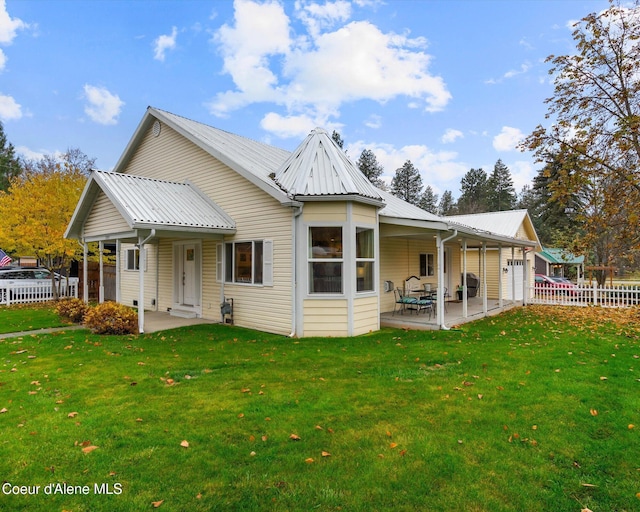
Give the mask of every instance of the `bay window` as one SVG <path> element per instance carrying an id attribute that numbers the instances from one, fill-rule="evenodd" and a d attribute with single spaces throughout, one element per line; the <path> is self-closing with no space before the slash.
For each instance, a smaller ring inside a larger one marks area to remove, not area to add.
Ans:
<path id="1" fill-rule="evenodd" d="M 320 293 L 343 294 L 343 229 L 339 226 L 333 227 L 309 227 L 309 234 L 308 260 L 309 268 L 309 293 Z"/>

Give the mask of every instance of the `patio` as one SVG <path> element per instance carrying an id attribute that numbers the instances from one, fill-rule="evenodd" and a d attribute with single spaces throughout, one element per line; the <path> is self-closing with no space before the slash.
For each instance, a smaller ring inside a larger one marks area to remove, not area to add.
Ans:
<path id="1" fill-rule="evenodd" d="M 436 318 L 435 311 L 430 318 L 428 313 L 422 312 L 418 314 L 414 311 L 406 311 L 402 314 L 396 311 L 395 316 L 392 311 L 381 313 L 380 322 L 382 327 L 388 327 L 423 330 L 435 330 L 439 329 Z M 462 301 L 447 301 L 444 322 L 447 327 L 452 327 L 477 320 L 484 316 L 483 309 L 483 301 L 482 297 L 474 297 L 468 299 L 467 308 L 467 316 L 463 317 L 463 306 Z M 520 301 L 503 301 L 503 307 L 499 308 L 499 303 L 497 299 L 487 299 L 487 316 L 496 315 L 523 303 Z"/>

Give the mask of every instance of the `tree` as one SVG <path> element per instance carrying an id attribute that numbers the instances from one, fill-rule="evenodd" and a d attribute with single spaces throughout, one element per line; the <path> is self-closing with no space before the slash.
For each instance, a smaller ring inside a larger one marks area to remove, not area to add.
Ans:
<path id="1" fill-rule="evenodd" d="M 499 159 L 496 163 L 493 171 L 489 177 L 487 183 L 487 211 L 501 211 L 512 210 L 515 206 L 517 198 L 516 196 L 512 178 L 508 167 Z"/>
<path id="2" fill-rule="evenodd" d="M 424 210 L 434 214 L 438 214 L 438 195 L 434 193 L 433 188 L 429 185 L 427 185 L 421 195 L 419 201 L 418 206 Z"/>
<path id="3" fill-rule="evenodd" d="M 480 213 L 488 211 L 487 206 L 487 173 L 481 168 L 475 169 L 471 168 L 463 177 L 461 181 L 461 195 L 458 200 L 457 207 L 459 214 L 469 214 Z"/>
<path id="4" fill-rule="evenodd" d="M 554 95 L 546 100 L 548 107 L 546 117 L 553 123 L 547 127 L 539 126 L 522 142 L 521 149 L 533 151 L 539 162 L 550 163 L 560 154 L 562 166 L 551 186 L 551 192 L 557 197 L 572 195 L 580 197 L 581 209 L 574 214 L 582 230 L 572 242 L 584 254 L 590 250 L 595 264 L 611 265 L 621 249 L 627 255 L 640 247 L 640 233 L 638 229 L 640 196 L 640 23 L 638 0 L 634 1 L 633 8 L 621 7 L 618 2 L 611 0 L 609 8 L 605 12 L 589 14 L 578 23 L 573 33 L 576 51 L 566 55 L 548 57 L 546 62 L 551 62 L 550 74 L 554 76 Z M 600 249 L 603 243 L 610 248 L 603 253 Z M 594 194 L 602 194 L 599 200 Z"/>
<path id="5" fill-rule="evenodd" d="M 0 191 L 4 191 L 8 188 L 11 178 L 19 175 L 22 171 L 22 166 L 19 160 L 15 155 L 15 150 L 13 145 L 7 141 L 3 125 L 0 121 Z"/>
<path id="6" fill-rule="evenodd" d="M 64 234 L 86 182 L 86 178 L 80 169 L 72 166 L 66 161 L 60 161 L 54 168 L 41 171 L 27 170 L 18 176 L 12 178 L 8 190 L 0 193 L 0 209 L 3 213 L 3 221 L 0 225 L 0 246 L 10 252 L 36 256 L 43 266 L 53 271 L 68 270 L 72 259 L 80 258 L 82 249 L 76 240 L 66 240 Z M 45 164 L 50 164 L 53 157 L 46 159 Z"/>
<path id="7" fill-rule="evenodd" d="M 335 130 L 332 133 L 331 137 L 341 149 L 344 149 L 344 142 L 340 134 Z"/>
<path id="8" fill-rule="evenodd" d="M 357 162 L 357 165 L 359 169 L 374 186 L 385 189 L 385 183 L 380 178 L 384 170 L 382 166 L 379 164 L 375 155 L 370 149 L 364 149 L 361 154 Z"/>
<path id="9" fill-rule="evenodd" d="M 422 187 L 422 179 L 420 173 L 411 162 L 410 160 L 407 160 L 402 167 L 397 169 L 391 183 L 391 192 L 398 197 L 414 205 L 418 205 L 420 198 Z"/>
<path id="10" fill-rule="evenodd" d="M 456 204 L 453 198 L 451 191 L 447 190 L 443 193 L 438 206 L 438 214 L 442 216 L 454 215 L 456 212 Z"/>

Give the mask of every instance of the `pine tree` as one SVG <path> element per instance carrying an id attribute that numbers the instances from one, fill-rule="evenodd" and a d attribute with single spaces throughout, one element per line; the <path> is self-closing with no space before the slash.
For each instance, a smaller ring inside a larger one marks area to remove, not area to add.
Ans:
<path id="1" fill-rule="evenodd" d="M 384 170 L 382 166 L 379 164 L 375 155 L 370 149 L 364 149 L 361 154 L 357 162 L 357 165 L 359 169 L 368 179 L 374 186 L 385 189 L 385 184 L 380 178 Z"/>
<path id="2" fill-rule="evenodd" d="M 438 209 L 438 195 L 434 193 L 433 188 L 429 185 L 427 185 L 422 193 L 419 201 L 418 206 L 424 210 L 437 215 Z"/>
<path id="3" fill-rule="evenodd" d="M 422 179 L 420 173 L 408 159 L 402 167 L 397 169 L 391 183 L 391 192 L 398 197 L 414 205 L 418 205 L 420 198 L 422 187 Z"/>
<path id="4" fill-rule="evenodd" d="M 335 130 L 332 133 L 331 137 L 341 149 L 344 149 L 344 142 L 340 134 Z"/>
<path id="5" fill-rule="evenodd" d="M 475 169 L 471 168 L 463 177 L 461 181 L 461 195 L 458 200 L 457 207 L 459 214 L 469 214 L 480 213 L 488 211 L 487 202 L 488 184 L 487 173 L 481 168 Z"/>
<path id="6" fill-rule="evenodd" d="M 446 190 L 443 194 L 440 200 L 438 207 L 438 215 L 445 216 L 452 215 L 456 214 L 456 205 L 452 195 L 452 191 Z"/>
<path id="7" fill-rule="evenodd" d="M 19 160 L 15 155 L 15 150 L 13 145 L 9 142 L 7 140 L 2 123 L 0 121 L 0 191 L 6 191 L 9 187 L 10 179 L 19 175 L 22 171 L 22 166 Z"/>
<path id="8" fill-rule="evenodd" d="M 487 182 L 488 189 L 487 198 L 487 203 L 488 211 L 502 211 L 511 210 L 515 208 L 517 198 L 516 195 L 511 174 L 508 167 L 499 159 L 495 164 L 494 169 Z"/>

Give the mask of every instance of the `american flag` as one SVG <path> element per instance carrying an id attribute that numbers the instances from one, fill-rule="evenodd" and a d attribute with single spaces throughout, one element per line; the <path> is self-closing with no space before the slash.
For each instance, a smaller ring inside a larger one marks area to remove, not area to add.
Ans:
<path id="1" fill-rule="evenodd" d="M 0 249 L 0 267 L 9 265 L 12 260 L 4 251 Z"/>

